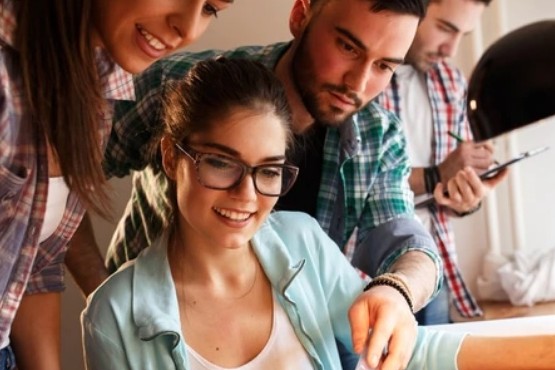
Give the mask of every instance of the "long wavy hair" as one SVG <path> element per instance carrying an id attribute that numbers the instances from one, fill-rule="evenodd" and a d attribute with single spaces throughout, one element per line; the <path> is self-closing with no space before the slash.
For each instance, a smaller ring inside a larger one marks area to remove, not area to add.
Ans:
<path id="1" fill-rule="evenodd" d="M 95 52 L 91 39 L 91 14 L 92 0 L 18 0 L 16 4 L 18 11 L 17 18 L 16 47 L 19 52 L 24 95 L 29 113 L 37 133 L 45 136 L 60 166 L 64 178 L 70 189 L 76 192 L 85 207 L 105 217 L 109 215 L 110 209 L 105 177 L 102 168 L 103 153 L 101 148 L 98 126 L 100 110 L 105 103 L 102 97 L 95 61 Z"/>

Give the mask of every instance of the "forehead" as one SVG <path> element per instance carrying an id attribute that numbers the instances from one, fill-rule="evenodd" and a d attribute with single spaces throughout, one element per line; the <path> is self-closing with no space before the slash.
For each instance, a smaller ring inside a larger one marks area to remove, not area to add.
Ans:
<path id="1" fill-rule="evenodd" d="M 464 33 L 471 32 L 476 26 L 479 21 L 485 7 L 485 3 L 472 0 L 442 0 L 437 2 L 431 2 L 428 7 L 425 21 L 437 21 L 448 22 L 457 28 L 460 32 Z"/>
<path id="2" fill-rule="evenodd" d="M 346 30 L 360 41 L 369 52 L 380 58 L 403 58 L 413 40 L 418 24 L 418 18 L 412 15 L 400 14 L 389 11 L 383 11 L 375 13 L 370 10 L 371 3 L 367 0 L 329 0 L 320 11 L 316 13 L 311 25 L 314 29 L 322 29 L 331 32 L 341 29 Z"/>
<path id="3" fill-rule="evenodd" d="M 239 153 L 248 152 L 251 154 L 259 153 L 262 155 L 276 155 L 276 151 L 281 152 L 285 151 L 286 144 L 287 130 L 284 121 L 271 110 L 239 107 L 233 108 L 221 117 L 214 120 L 214 122 L 209 122 L 206 129 L 191 135 L 190 140 L 196 142 L 208 142 L 215 143 L 235 149 Z"/>

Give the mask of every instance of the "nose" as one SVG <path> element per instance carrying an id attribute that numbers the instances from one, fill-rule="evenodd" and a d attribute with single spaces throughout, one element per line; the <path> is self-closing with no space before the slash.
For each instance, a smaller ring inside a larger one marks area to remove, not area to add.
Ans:
<path id="1" fill-rule="evenodd" d="M 201 13 L 201 10 L 191 9 L 186 12 L 181 12 L 173 14 L 168 18 L 168 23 L 172 31 L 171 36 L 167 41 L 172 49 L 182 48 L 192 43 L 198 39 L 204 30 Z"/>
<path id="2" fill-rule="evenodd" d="M 365 91 L 371 77 L 371 63 L 366 62 L 360 63 L 348 70 L 344 77 L 344 84 L 352 91 L 358 95 Z"/>
<path id="3" fill-rule="evenodd" d="M 243 178 L 239 184 L 230 190 L 230 191 L 234 197 L 244 200 L 256 200 L 257 196 L 257 192 L 255 187 L 253 173 L 247 173 Z"/>
<path id="4" fill-rule="evenodd" d="M 449 58 L 453 57 L 456 53 L 458 49 L 462 36 L 461 34 L 455 34 L 443 43 L 440 47 L 440 53 L 442 57 L 449 57 Z"/>

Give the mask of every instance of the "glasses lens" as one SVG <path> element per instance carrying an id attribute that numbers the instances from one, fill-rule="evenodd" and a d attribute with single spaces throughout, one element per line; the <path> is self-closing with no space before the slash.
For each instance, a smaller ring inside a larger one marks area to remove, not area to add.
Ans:
<path id="1" fill-rule="evenodd" d="M 216 189 L 226 189 L 232 187 L 243 174 L 243 167 L 238 163 L 229 159 L 215 155 L 206 154 L 201 157 L 198 163 L 198 172 L 200 180 L 205 186 Z"/>
<path id="2" fill-rule="evenodd" d="M 291 167 L 286 165 L 263 165 L 256 168 L 255 185 L 259 192 L 265 195 L 274 196 L 280 196 L 285 194 L 290 189 L 294 182 L 298 171 L 295 167 Z"/>

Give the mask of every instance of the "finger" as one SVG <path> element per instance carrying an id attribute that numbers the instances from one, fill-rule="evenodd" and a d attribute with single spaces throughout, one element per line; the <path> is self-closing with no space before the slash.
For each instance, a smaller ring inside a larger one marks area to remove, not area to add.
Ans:
<path id="1" fill-rule="evenodd" d="M 462 201 L 462 196 L 459 190 L 458 186 L 457 177 L 459 176 L 459 172 L 455 177 L 448 181 L 447 186 L 448 197 L 452 202 L 459 203 Z"/>
<path id="2" fill-rule="evenodd" d="M 483 141 L 476 144 L 480 146 L 484 149 L 493 154 L 494 150 L 494 145 L 492 140 L 485 140 L 487 141 Z"/>
<path id="3" fill-rule="evenodd" d="M 367 342 L 369 333 L 370 325 L 370 318 L 369 309 L 366 303 L 360 299 L 356 300 L 349 310 L 348 315 L 351 327 L 351 333 L 353 344 L 353 348 L 356 353 L 362 353 L 364 346 Z"/>
<path id="4" fill-rule="evenodd" d="M 509 173 L 509 169 L 508 168 L 504 168 L 491 177 L 489 177 L 485 180 L 483 180 L 483 183 L 490 189 L 494 188 L 495 187 L 501 182 L 506 179 Z"/>
<path id="5" fill-rule="evenodd" d="M 437 204 L 445 206 L 449 206 L 451 202 L 445 190 L 444 191 L 445 188 L 442 183 L 438 183 L 435 189 L 433 194 L 435 200 Z"/>
<path id="6" fill-rule="evenodd" d="M 377 319 L 370 335 L 370 338 L 368 346 L 367 362 L 370 367 L 377 367 L 380 359 L 386 349 L 387 344 L 393 332 L 395 320 L 395 317 L 391 317 L 390 315 L 385 315 L 381 314 Z"/>
<path id="7" fill-rule="evenodd" d="M 389 343 L 388 352 L 386 356 L 384 356 L 383 365 L 379 368 L 382 370 L 392 370 L 405 369 L 407 366 L 410 359 L 415 342 L 414 339 L 416 336 L 416 326 L 414 326 L 414 333 L 404 330 L 397 334 L 393 335 Z"/>
<path id="8" fill-rule="evenodd" d="M 485 191 L 486 187 L 482 182 L 479 177 L 473 169 L 469 167 L 467 167 L 457 175 L 456 182 L 457 182 L 457 186 L 462 197 L 461 206 L 468 208 L 474 208 L 481 200 L 485 195 Z"/>
<path id="9" fill-rule="evenodd" d="M 471 160 L 468 164 L 477 169 L 482 170 L 489 169 L 495 161 L 492 153 L 482 148 L 478 150 L 473 151 L 470 155 Z"/>

